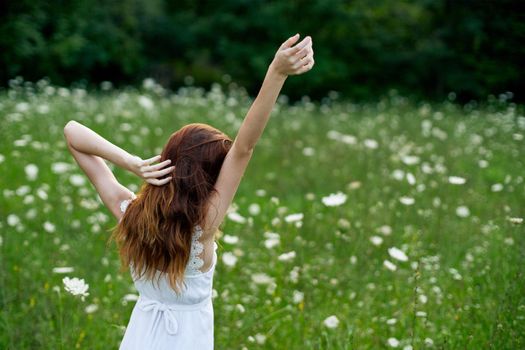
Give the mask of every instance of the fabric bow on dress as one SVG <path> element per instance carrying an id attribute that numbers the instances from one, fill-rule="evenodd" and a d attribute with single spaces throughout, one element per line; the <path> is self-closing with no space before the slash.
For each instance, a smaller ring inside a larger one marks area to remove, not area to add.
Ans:
<path id="1" fill-rule="evenodd" d="M 153 299 L 145 298 L 141 298 L 139 307 L 144 311 L 153 311 L 155 315 L 156 313 L 160 312 L 162 313 L 161 317 L 164 319 L 166 331 L 169 333 L 167 334 L 175 335 L 178 330 L 178 324 L 177 320 L 175 316 L 175 311 L 176 307 L 170 307 L 170 306 Z"/>

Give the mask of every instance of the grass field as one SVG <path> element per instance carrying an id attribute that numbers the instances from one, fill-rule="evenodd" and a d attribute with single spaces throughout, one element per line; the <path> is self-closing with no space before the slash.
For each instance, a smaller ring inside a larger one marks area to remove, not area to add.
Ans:
<path id="1" fill-rule="evenodd" d="M 214 281 L 215 339 L 216 349 L 525 349 L 525 223 L 520 223 L 525 215 L 525 120 L 523 107 L 507 101 L 506 94 L 482 104 L 414 103 L 394 93 L 373 103 L 356 104 L 340 101 L 334 92 L 320 105 L 305 100 L 289 105 L 282 97 L 255 152 L 218 241 L 219 260 Z M 184 88 L 170 95 L 149 80 L 138 90 L 114 90 L 107 86 L 98 93 L 54 87 L 43 81 L 33 85 L 18 80 L 0 94 L 0 349 L 117 349 L 137 296 L 128 272 L 120 273 L 115 246 L 105 244 L 115 223 L 66 149 L 62 128 L 70 118 L 82 122 L 113 142 L 144 158 L 156 154 L 173 131 L 190 122 L 206 122 L 234 136 L 251 101 L 242 90 Z M 82 277 L 90 288 L 84 301 L 64 290 L 63 277 Z M 141 184 L 138 179 L 115 168 L 118 179 L 135 192 Z"/>

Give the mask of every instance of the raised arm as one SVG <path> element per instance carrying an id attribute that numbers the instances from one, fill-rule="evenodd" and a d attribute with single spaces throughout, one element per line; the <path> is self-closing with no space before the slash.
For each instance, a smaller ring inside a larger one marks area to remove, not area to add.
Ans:
<path id="1" fill-rule="evenodd" d="M 130 154 L 126 151 L 108 141 L 89 128 L 75 121 L 71 121 L 66 124 L 64 131 L 68 147 L 76 161 L 95 187 L 103 202 L 118 220 L 121 216 L 119 205 L 122 200 L 129 199 L 133 193 L 119 183 L 105 162 L 104 159 L 109 161 L 116 165 L 134 173 L 148 182 L 157 185 L 162 185 L 169 181 L 171 177 L 160 180 L 156 178 L 165 175 L 172 171 L 173 167 L 163 168 L 169 164 L 169 160 L 153 165 L 152 164 L 160 159 L 160 155 L 147 160 L 145 160 Z"/>
<path id="2" fill-rule="evenodd" d="M 306 36 L 300 43 L 294 45 L 299 39 L 299 35 L 297 34 L 284 42 L 279 48 L 267 72 L 259 92 L 242 123 L 234 142 L 224 161 L 215 186 L 216 192 L 212 195 L 206 219 L 204 230 L 207 235 L 212 236 L 223 220 L 227 210 L 232 201 L 253 152 L 254 148 L 265 128 L 274 105 L 287 77 L 291 75 L 301 74 L 310 70 L 314 63 L 311 37 Z"/>

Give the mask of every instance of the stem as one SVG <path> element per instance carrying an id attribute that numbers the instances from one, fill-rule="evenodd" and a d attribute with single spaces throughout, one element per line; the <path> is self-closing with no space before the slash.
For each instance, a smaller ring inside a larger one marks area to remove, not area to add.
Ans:
<path id="1" fill-rule="evenodd" d="M 413 315 L 412 319 L 411 336 L 411 344 L 413 349 L 415 348 L 414 343 L 414 341 L 416 330 L 415 331 L 416 325 L 416 314 L 417 302 L 418 280 L 420 275 L 419 270 L 420 272 L 420 260 L 417 260 L 418 264 L 416 269 L 414 273 L 415 277 L 414 281 L 415 283 L 414 291 L 413 306 Z"/>
<path id="2" fill-rule="evenodd" d="M 59 298 L 59 333 L 60 345 L 60 349 L 63 349 L 63 344 L 64 340 L 63 339 L 63 312 L 61 294 L 59 290 L 58 294 Z"/>

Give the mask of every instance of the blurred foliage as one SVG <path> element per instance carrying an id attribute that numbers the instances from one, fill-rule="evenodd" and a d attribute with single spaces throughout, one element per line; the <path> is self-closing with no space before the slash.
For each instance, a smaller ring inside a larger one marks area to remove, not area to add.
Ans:
<path id="1" fill-rule="evenodd" d="M 523 85 L 525 74 L 520 65 L 525 59 L 525 16 L 518 1 L 419 0 L 415 1 L 363 0 L 316 0 L 274 1 L 252 0 L 193 1 L 134 0 L 108 1 L 87 0 L 65 1 L 19 0 L 0 2 L 0 81 L 4 86 L 10 78 L 20 75 L 29 80 L 36 80 L 47 76 L 56 84 L 66 84 L 77 81 L 96 83 L 106 80 L 119 84 L 137 83 L 146 77 L 153 77 L 164 85 L 173 88 L 183 84 L 186 76 L 192 76 L 194 84 L 206 86 L 212 82 L 232 80 L 255 92 L 278 45 L 296 32 L 313 36 L 316 53 L 316 67 L 310 74 L 290 81 L 284 92 L 293 97 L 307 95 L 323 98 L 331 89 L 353 99 L 371 99 L 394 88 L 404 94 L 419 97 L 441 99 L 453 90 L 460 100 L 485 97 L 491 93 L 514 92 L 516 100 L 524 100 Z"/>

